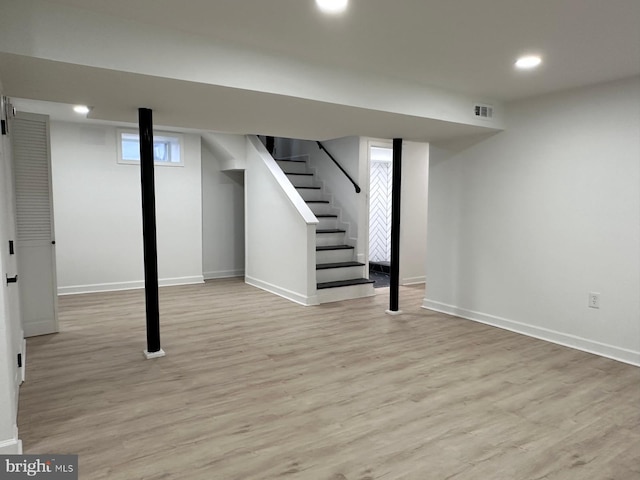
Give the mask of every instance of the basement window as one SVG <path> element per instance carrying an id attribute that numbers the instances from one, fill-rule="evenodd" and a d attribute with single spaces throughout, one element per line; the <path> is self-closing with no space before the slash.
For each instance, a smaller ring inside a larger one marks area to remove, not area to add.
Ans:
<path id="1" fill-rule="evenodd" d="M 165 166 L 184 166 L 183 151 L 183 136 L 177 133 L 159 132 L 154 132 L 153 139 L 154 164 Z M 138 131 L 130 129 L 117 129 L 118 164 L 140 164 L 140 143 Z"/>

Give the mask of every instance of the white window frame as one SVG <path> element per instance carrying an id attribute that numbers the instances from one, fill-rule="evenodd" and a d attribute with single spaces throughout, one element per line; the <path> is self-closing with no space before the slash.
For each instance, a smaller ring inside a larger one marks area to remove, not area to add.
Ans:
<path id="1" fill-rule="evenodd" d="M 158 166 L 175 167 L 183 167 L 185 154 L 184 145 L 184 135 L 175 132 L 159 131 L 154 131 L 154 140 L 161 137 L 165 137 L 170 140 L 170 144 L 177 146 L 179 152 L 180 162 L 162 161 L 154 160 L 154 165 Z M 123 128 L 117 128 L 116 131 L 117 157 L 117 163 L 125 165 L 139 165 L 141 161 L 135 160 L 123 159 L 122 144 L 122 134 L 132 134 L 139 135 L 139 131 L 135 129 Z"/>

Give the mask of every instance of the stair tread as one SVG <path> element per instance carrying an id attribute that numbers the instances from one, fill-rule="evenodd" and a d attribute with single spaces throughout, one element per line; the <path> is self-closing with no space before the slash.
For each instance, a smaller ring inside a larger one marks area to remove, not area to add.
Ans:
<path id="1" fill-rule="evenodd" d="M 307 173 L 291 172 L 283 172 L 287 175 L 291 175 L 306 176 L 312 176 L 315 174 L 311 173 Z"/>
<path id="2" fill-rule="evenodd" d="M 341 233 L 346 233 L 346 230 L 342 229 L 317 229 L 316 232 L 318 234 L 322 234 Z"/>
<path id="3" fill-rule="evenodd" d="M 287 159 L 286 159 L 274 159 L 278 162 L 287 162 L 302 163 L 306 163 L 306 160 Z"/>
<path id="4" fill-rule="evenodd" d="M 316 217 L 319 218 L 336 218 L 339 216 L 336 214 L 317 214 Z"/>
<path id="5" fill-rule="evenodd" d="M 329 245 L 327 246 L 316 246 L 316 251 L 339 250 L 352 249 L 354 249 L 354 247 L 349 245 Z"/>
<path id="6" fill-rule="evenodd" d="M 364 278 L 357 278 L 353 279 L 343 280 L 337 281 L 317 283 L 317 289 L 321 289 L 332 288 L 347 286 L 369 284 L 373 284 L 375 281 Z"/>
<path id="7" fill-rule="evenodd" d="M 353 261 L 346 262 L 342 262 L 332 263 L 320 264 L 316 265 L 316 270 L 320 270 L 337 268 L 352 267 L 356 267 L 365 266 L 364 264 L 359 262 Z"/>
<path id="8" fill-rule="evenodd" d="M 327 200 L 307 200 L 304 202 L 308 203 L 317 204 L 328 204 L 331 202 Z"/>
<path id="9" fill-rule="evenodd" d="M 310 189 L 319 190 L 322 188 L 318 186 L 295 186 L 294 184 L 294 188 L 299 189 Z"/>

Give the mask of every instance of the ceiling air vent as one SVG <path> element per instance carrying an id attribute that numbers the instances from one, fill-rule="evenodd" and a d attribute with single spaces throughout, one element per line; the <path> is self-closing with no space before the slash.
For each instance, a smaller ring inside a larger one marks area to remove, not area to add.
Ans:
<path id="1" fill-rule="evenodd" d="M 489 119 L 493 117 L 493 107 L 489 105 L 480 104 L 476 104 L 474 107 L 474 113 L 476 117 Z"/>

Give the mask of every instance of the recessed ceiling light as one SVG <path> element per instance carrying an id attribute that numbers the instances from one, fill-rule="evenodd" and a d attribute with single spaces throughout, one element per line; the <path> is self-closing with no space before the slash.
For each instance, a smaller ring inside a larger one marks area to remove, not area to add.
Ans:
<path id="1" fill-rule="evenodd" d="M 90 108 L 88 106 L 84 105 L 77 105 L 73 107 L 73 109 L 74 111 L 79 114 L 87 114 L 90 112 Z"/>
<path id="2" fill-rule="evenodd" d="M 316 3 L 320 10 L 326 13 L 335 14 L 340 13 L 346 10 L 348 4 L 348 0 L 316 0 Z"/>
<path id="3" fill-rule="evenodd" d="M 515 63 L 515 67 L 519 69 L 531 69 L 535 68 L 541 64 L 542 60 L 539 56 L 535 56 L 524 56 L 519 58 Z"/>

